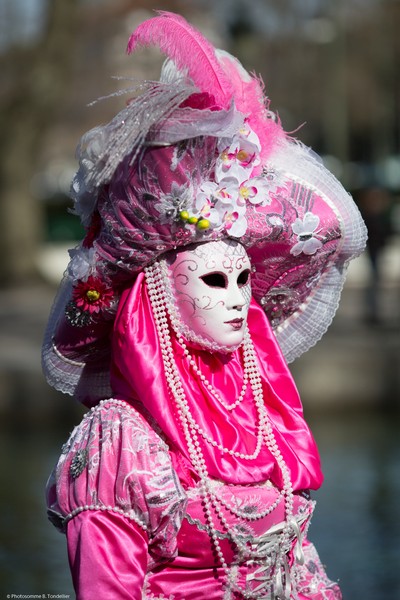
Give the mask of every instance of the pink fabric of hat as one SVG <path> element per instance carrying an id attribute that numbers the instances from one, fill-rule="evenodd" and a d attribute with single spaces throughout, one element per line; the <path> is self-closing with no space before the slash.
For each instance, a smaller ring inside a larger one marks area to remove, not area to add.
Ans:
<path id="1" fill-rule="evenodd" d="M 145 267 L 168 251 L 194 243 L 219 239 L 236 239 L 245 247 L 252 262 L 252 288 L 255 301 L 262 307 L 269 319 L 286 360 L 292 361 L 320 339 L 330 324 L 336 311 L 349 260 L 361 253 L 365 245 L 366 230 L 355 204 L 339 182 L 312 151 L 285 134 L 281 124 L 271 112 L 260 81 L 247 73 L 236 59 L 225 52 L 217 50 L 180 16 L 163 12 L 138 27 L 129 41 L 129 53 L 141 45 L 156 45 L 167 57 L 159 82 L 143 82 L 140 95 L 132 101 L 106 126 L 96 128 L 83 136 L 79 149 L 80 167 L 71 188 L 76 210 L 88 232 L 81 245 L 70 252 L 71 260 L 50 318 L 43 346 L 43 368 L 49 383 L 65 393 L 74 394 L 88 405 L 109 394 L 110 336 L 120 295 Z"/>

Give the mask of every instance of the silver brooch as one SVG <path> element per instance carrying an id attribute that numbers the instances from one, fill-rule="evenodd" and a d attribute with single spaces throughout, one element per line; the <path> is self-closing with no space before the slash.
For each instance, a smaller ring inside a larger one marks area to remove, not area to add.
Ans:
<path id="1" fill-rule="evenodd" d="M 70 469 L 70 476 L 74 479 L 80 476 L 83 471 L 88 463 L 88 453 L 87 449 L 82 449 L 77 452 L 71 462 Z"/>

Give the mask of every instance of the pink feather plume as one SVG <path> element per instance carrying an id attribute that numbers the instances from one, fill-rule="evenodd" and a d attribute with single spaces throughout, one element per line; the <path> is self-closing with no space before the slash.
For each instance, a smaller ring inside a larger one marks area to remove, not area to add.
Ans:
<path id="1" fill-rule="evenodd" d="M 232 89 L 230 81 L 215 55 L 214 46 L 205 38 L 182 17 L 173 13 L 158 10 L 158 16 L 148 20 L 138 26 L 129 39 L 127 50 L 129 54 L 139 46 L 156 46 L 175 63 L 178 69 L 185 70 L 201 92 L 207 92 L 214 96 L 217 104 L 223 108 L 228 108 L 232 97 Z"/>

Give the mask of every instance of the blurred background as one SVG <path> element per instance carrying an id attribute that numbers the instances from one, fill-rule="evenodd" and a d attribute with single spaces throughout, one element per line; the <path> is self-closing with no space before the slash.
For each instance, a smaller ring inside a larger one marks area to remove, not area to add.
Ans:
<path id="1" fill-rule="evenodd" d="M 157 78 L 162 59 L 156 50 L 146 50 L 128 58 L 124 52 L 129 33 L 155 9 L 174 10 L 186 17 L 217 45 L 238 56 L 246 68 L 262 75 L 273 110 L 279 113 L 285 128 L 322 155 L 326 164 L 352 193 L 369 227 L 368 251 L 351 265 L 338 314 L 323 340 L 291 366 L 302 395 L 306 413 L 320 448 L 327 482 L 316 495 L 318 504 L 310 533 L 331 576 L 341 582 L 345 600 L 398 600 L 400 596 L 400 523 L 397 517 L 400 494 L 400 79 L 400 0 L 391 0 L 85 0 L 0 0 L 0 468 L 0 599 L 9 594 L 64 594 L 73 597 L 63 537 L 45 520 L 44 493 L 46 479 L 69 432 L 84 412 L 72 400 L 48 388 L 40 372 L 40 343 L 58 281 L 67 263 L 67 248 L 74 246 L 82 234 L 78 220 L 69 213 L 69 183 L 76 167 L 74 152 L 80 136 L 88 129 L 111 118 L 121 106 L 115 99 L 88 106 L 91 101 L 127 85 L 111 77 Z"/>

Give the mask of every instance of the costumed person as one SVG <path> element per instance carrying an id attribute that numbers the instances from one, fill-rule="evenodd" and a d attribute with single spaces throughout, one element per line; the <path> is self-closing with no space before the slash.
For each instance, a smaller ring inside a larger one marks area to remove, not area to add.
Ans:
<path id="1" fill-rule="evenodd" d="M 322 478 L 319 455 L 287 365 L 321 338 L 334 316 L 349 260 L 361 252 L 365 243 L 365 227 L 351 198 L 311 151 L 285 134 L 264 96 L 260 80 L 248 74 L 234 57 L 215 48 L 181 17 L 164 11 L 138 27 L 129 40 L 129 53 L 139 46 L 157 45 L 167 57 L 159 82 L 143 82 L 139 94 L 108 124 L 84 135 L 79 148 L 80 167 L 72 185 L 76 211 L 88 231 L 81 245 L 74 250 L 50 318 L 43 349 L 44 370 L 50 385 L 79 399 L 90 409 L 65 445 L 47 488 L 49 519 L 66 534 L 71 571 L 78 599 L 216 599 L 341 599 L 339 585 L 329 580 L 307 533 L 314 504 L 309 492 L 320 487 Z"/>

